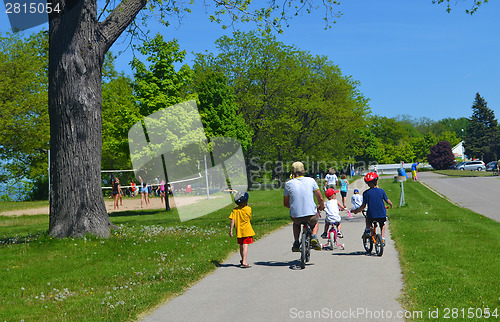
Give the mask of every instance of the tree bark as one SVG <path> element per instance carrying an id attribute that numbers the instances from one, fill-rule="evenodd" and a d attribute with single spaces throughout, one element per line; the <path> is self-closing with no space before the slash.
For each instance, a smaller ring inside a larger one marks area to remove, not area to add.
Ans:
<path id="1" fill-rule="evenodd" d="M 105 54 L 112 44 L 135 17 L 141 8 L 145 6 L 145 1 L 137 0 L 127 1 L 127 10 L 120 4 L 101 25 L 97 20 L 97 4 L 95 0 L 60 1 L 61 12 L 49 14 L 49 105 L 51 148 L 50 178 L 51 182 L 49 234 L 55 237 L 80 237 L 89 234 L 108 238 L 112 224 L 106 211 L 101 189 L 102 124 L 101 113 L 102 90 L 101 83 L 101 72 Z"/>

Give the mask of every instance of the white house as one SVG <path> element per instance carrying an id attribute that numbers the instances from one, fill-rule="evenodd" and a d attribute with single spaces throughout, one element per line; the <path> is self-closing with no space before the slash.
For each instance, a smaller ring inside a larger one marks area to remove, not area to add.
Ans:
<path id="1" fill-rule="evenodd" d="M 464 146 L 463 145 L 464 141 L 461 141 L 461 142 L 454 147 L 453 147 L 452 151 L 455 157 L 456 158 L 460 158 L 464 160 L 466 159 L 465 150 Z"/>

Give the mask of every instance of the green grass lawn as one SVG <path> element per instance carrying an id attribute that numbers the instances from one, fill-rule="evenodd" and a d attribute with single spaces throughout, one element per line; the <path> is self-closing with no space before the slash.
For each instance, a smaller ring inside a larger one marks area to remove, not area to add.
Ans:
<path id="1" fill-rule="evenodd" d="M 456 170 L 436 170 L 432 172 L 434 172 L 440 174 L 449 176 L 470 177 L 487 177 L 494 176 L 498 178 L 500 178 L 500 177 L 496 176 L 496 172 L 478 171 L 474 171 L 466 170 L 468 171 Z"/>
<path id="2" fill-rule="evenodd" d="M 48 215 L 12 217 L 0 217 L 0 321 L 52 321 L 56 320 L 75 321 L 123 321 L 135 319 L 142 313 L 152 309 L 158 304 L 185 291 L 188 287 L 216 268 L 217 264 L 223 261 L 238 248 L 235 238 L 229 238 L 229 216 L 232 205 L 206 216 L 180 223 L 176 211 L 162 212 L 147 210 L 112 214 L 111 221 L 122 228 L 109 239 L 101 239 L 91 236 L 80 239 L 52 239 L 47 235 Z M 282 206 L 282 190 L 250 192 L 250 205 L 253 210 L 252 224 L 258 238 L 290 222 L 287 209 Z"/>
<path id="3" fill-rule="evenodd" d="M 455 206 L 431 192 L 419 183 L 408 181 L 404 183 L 406 206 L 389 210 L 391 234 L 398 251 L 404 279 L 404 287 L 401 301 L 404 308 L 410 311 L 422 311 L 424 318 L 428 318 L 428 312 L 438 309 L 440 313 L 440 319 L 444 319 L 444 315 L 447 310 L 451 319 L 454 308 L 459 317 L 466 316 L 457 320 L 468 320 L 469 308 L 473 308 L 474 315 L 487 308 L 492 312 L 496 309 L 499 317 L 500 277 L 500 223 L 466 209 Z M 382 180 L 382 186 L 395 205 L 399 204 L 400 187 L 399 183 L 392 183 L 388 180 Z"/>

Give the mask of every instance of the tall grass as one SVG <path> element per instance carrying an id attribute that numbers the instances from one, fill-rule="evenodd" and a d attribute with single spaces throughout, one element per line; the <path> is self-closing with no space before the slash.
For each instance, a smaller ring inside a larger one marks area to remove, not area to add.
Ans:
<path id="1" fill-rule="evenodd" d="M 229 238 L 229 215 L 232 205 L 208 215 L 180 224 L 176 210 L 169 212 L 141 211 L 113 213 L 110 220 L 121 228 L 109 239 L 101 239 L 91 236 L 80 239 L 53 239 L 47 235 L 48 216 L 0 217 L 0 321 L 53 321 L 57 320 L 86 321 L 108 320 L 121 321 L 136 319 L 139 314 L 151 309 L 163 301 L 184 292 L 189 286 L 216 268 L 217 264 L 223 261 L 238 248 L 235 238 Z M 289 219 L 286 209 L 282 205 L 282 191 L 250 191 L 250 205 L 253 210 L 252 224 L 256 233 L 256 239 L 288 223 Z"/>
<path id="2" fill-rule="evenodd" d="M 428 319 L 428 312 L 438 309 L 443 319 L 445 310 L 458 309 L 460 318 L 463 311 L 467 316 L 469 308 L 484 310 L 488 308 L 492 311 L 499 306 L 500 284 L 500 223 L 466 209 L 456 206 L 441 198 L 417 182 L 404 182 L 406 206 L 389 210 L 391 235 L 396 244 L 404 277 L 404 287 L 402 301 L 405 309 L 412 311 L 418 310 L 424 312 L 423 317 Z M 399 203 L 400 184 L 383 180 L 382 185 L 395 205 Z M 463 197 L 467 198 L 466 188 Z"/>

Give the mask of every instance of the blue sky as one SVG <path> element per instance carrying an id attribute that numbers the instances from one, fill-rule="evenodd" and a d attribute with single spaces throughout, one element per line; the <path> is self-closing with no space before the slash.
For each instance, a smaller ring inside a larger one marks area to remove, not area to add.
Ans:
<path id="1" fill-rule="evenodd" d="M 498 118 L 500 114 L 500 39 L 497 18 L 500 11 L 500 3 L 494 1 L 484 4 L 474 16 L 466 15 L 463 11 L 471 5 L 471 0 L 452 2 L 453 13 L 446 13 L 444 5 L 434 5 L 431 0 L 419 1 L 384 0 L 349 0 L 337 7 L 344 14 L 331 29 L 325 30 L 320 11 L 302 15 L 293 19 L 282 35 L 278 35 L 278 40 L 314 54 L 325 55 L 342 69 L 343 73 L 361 82 L 360 90 L 370 101 L 371 110 L 375 114 L 390 117 L 405 114 L 418 118 L 425 117 L 435 120 L 451 117 L 471 117 L 471 108 L 476 92 L 480 93 Z M 223 35 L 230 35 L 232 30 L 223 31 L 219 25 L 210 22 L 203 6 L 198 2 L 193 7 L 193 13 L 180 23 L 174 21 L 168 29 L 153 22 L 148 26 L 152 35 L 160 31 L 166 39 L 177 38 L 182 49 L 188 52 L 186 63 L 191 64 L 192 52 L 215 51 L 214 41 Z M 117 69 L 131 75 L 129 64 L 133 53 L 129 50 L 117 59 Z M 7 18 L 3 10 L 0 14 L 0 31 L 5 32 L 9 29 Z M 125 47 L 119 41 L 111 49 L 115 54 Z M 247 30 L 255 25 L 249 24 L 239 24 L 235 27 Z"/>

